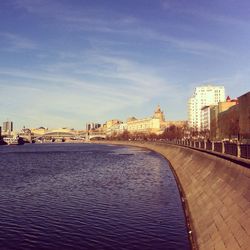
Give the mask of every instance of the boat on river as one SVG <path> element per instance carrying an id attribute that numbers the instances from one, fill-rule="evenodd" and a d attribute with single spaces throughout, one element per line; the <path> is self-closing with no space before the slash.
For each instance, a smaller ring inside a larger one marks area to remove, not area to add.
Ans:
<path id="1" fill-rule="evenodd" d="M 16 137 L 4 137 L 3 140 L 6 144 L 7 142 L 7 145 L 23 145 L 24 143 L 23 139 L 18 136 Z"/>

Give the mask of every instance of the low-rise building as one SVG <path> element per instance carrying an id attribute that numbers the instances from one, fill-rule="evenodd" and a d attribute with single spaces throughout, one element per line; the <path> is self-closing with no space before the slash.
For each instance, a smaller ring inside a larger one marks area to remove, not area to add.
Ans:
<path id="1" fill-rule="evenodd" d="M 115 125 L 120 124 L 123 122 L 117 119 L 112 119 L 114 120 L 108 120 L 106 123 L 106 128 L 108 129 Z"/>
<path id="2" fill-rule="evenodd" d="M 127 131 L 132 134 L 140 133 L 141 134 L 151 134 L 151 133 L 159 135 L 159 134 L 163 133 L 165 129 L 173 125 L 179 128 L 187 128 L 188 124 L 188 122 L 183 120 L 177 121 L 166 121 L 165 118 L 164 113 L 161 109 L 159 104 L 154 112 L 153 116 L 140 119 L 133 117 L 128 118 L 126 122 L 122 122 L 118 120 L 110 120 L 110 121 L 105 124 L 107 124 L 107 128 L 106 132 L 108 136 L 121 134 L 126 131 Z"/>
<path id="3" fill-rule="evenodd" d="M 250 139 L 250 92 L 247 92 L 247 93 L 243 95 L 238 98 L 239 106 L 239 135 L 241 139 Z"/>
<path id="4" fill-rule="evenodd" d="M 152 117 L 150 117 L 139 119 L 132 117 L 128 118 L 126 122 L 122 122 L 118 120 L 112 120 L 108 123 L 107 121 L 107 135 L 117 134 L 121 134 L 125 131 L 127 131 L 133 134 L 134 133 L 143 133 L 147 134 L 152 133 L 159 134 L 163 132 L 166 126 L 165 118 L 164 114 L 159 105 L 158 105 Z"/>
<path id="5" fill-rule="evenodd" d="M 226 102 L 220 102 L 218 105 L 211 108 L 210 117 L 211 117 L 210 126 L 210 138 L 214 140 L 216 139 L 219 140 L 225 139 L 238 138 L 243 140 L 246 139 L 250 139 L 250 92 L 249 92 L 241 96 L 236 99 L 232 100 L 228 97 Z"/>
<path id="6" fill-rule="evenodd" d="M 152 133 L 159 134 L 163 132 L 166 126 L 165 122 L 165 118 L 164 113 L 161 109 L 159 105 L 158 105 L 152 117 L 145 118 L 139 119 L 134 118 L 134 117 L 127 120 L 126 125 L 127 123 L 127 130 L 132 133 L 140 132 L 141 133 L 148 133 L 146 134 Z"/>
<path id="7" fill-rule="evenodd" d="M 43 127 L 38 127 L 40 128 L 32 128 L 30 129 L 32 134 L 35 136 L 41 136 L 48 132 L 48 129 Z"/>
<path id="8" fill-rule="evenodd" d="M 239 105 L 236 105 L 232 106 L 226 110 L 218 113 L 218 134 L 217 138 L 221 140 L 226 139 L 234 139 L 238 138 L 239 134 Z"/>
<path id="9" fill-rule="evenodd" d="M 226 125 L 227 126 L 226 124 L 224 125 L 221 119 L 222 119 L 221 117 L 219 122 L 219 118 L 220 114 L 226 111 L 237 104 L 239 100 L 235 99 L 231 99 L 228 95 L 225 102 L 219 102 L 218 105 L 210 105 L 208 109 L 210 110 L 206 114 L 208 118 L 205 118 L 204 116 L 204 124 L 206 119 L 210 119 L 209 125 L 210 137 L 212 140 L 221 139 L 223 133 L 224 134 L 228 134 L 228 132 L 223 132 L 224 130 L 223 128 L 224 126 L 227 131 Z M 222 117 L 224 116 L 222 115 L 221 115 Z"/>

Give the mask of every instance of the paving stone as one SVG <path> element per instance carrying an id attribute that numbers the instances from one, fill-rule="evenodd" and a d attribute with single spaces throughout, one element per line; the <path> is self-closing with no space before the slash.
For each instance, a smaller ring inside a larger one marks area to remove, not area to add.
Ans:
<path id="1" fill-rule="evenodd" d="M 214 249 L 217 250 L 222 250 L 226 249 L 226 248 L 223 242 L 221 241 L 222 242 L 217 242 L 215 245 Z"/>
<path id="2" fill-rule="evenodd" d="M 240 225 L 241 225 L 248 235 L 249 237 L 250 235 L 250 217 L 246 217 L 246 216 L 244 213 L 239 219 L 238 217 L 238 221 Z"/>

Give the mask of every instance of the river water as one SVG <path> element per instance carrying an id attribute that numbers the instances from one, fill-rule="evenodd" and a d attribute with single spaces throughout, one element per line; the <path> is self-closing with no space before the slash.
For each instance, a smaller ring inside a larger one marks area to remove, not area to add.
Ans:
<path id="1" fill-rule="evenodd" d="M 0 249 L 25 249 L 112 249 L 116 250 L 123 249 L 143 250 L 150 249 L 190 249 L 184 215 L 177 186 L 172 173 L 165 159 L 159 155 L 153 152 L 133 147 L 90 144 L 29 144 L 22 146 L 0 146 Z"/>

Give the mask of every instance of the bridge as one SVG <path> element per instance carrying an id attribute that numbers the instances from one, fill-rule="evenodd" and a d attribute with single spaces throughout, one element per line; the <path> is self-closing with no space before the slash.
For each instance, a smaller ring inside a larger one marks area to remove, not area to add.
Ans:
<path id="1" fill-rule="evenodd" d="M 106 133 L 102 132 L 98 132 L 92 131 L 91 132 L 87 132 L 85 135 L 85 140 L 102 140 L 106 139 Z"/>
<path id="2" fill-rule="evenodd" d="M 93 131 L 85 132 L 80 132 L 80 133 L 73 131 L 51 131 L 41 135 L 34 135 L 30 133 L 27 134 L 21 133 L 18 135 L 21 137 L 27 142 L 30 142 L 35 141 L 33 142 L 40 141 L 50 141 L 52 140 L 57 141 L 61 141 L 66 140 L 64 141 L 77 140 L 83 140 L 87 141 L 94 140 L 102 140 L 106 139 L 106 133 L 102 132 Z"/>

